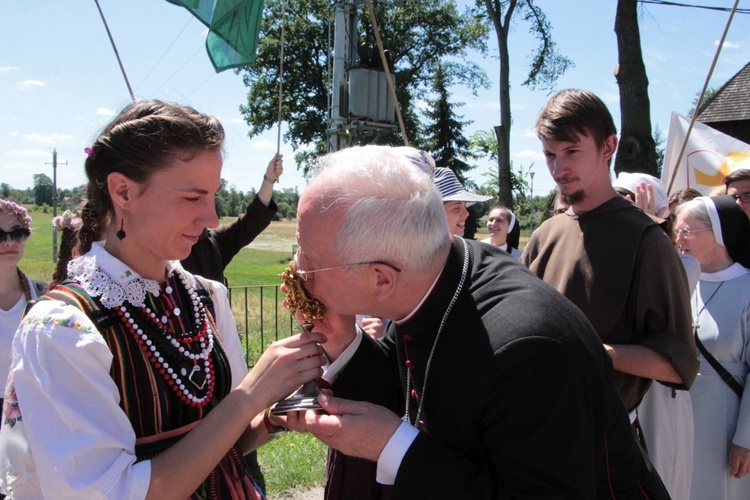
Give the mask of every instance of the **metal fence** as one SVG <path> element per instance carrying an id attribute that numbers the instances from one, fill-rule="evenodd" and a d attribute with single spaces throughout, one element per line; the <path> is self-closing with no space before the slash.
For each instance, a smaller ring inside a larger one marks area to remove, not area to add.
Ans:
<path id="1" fill-rule="evenodd" d="M 259 357 L 272 342 L 295 334 L 301 331 L 297 322 L 282 304 L 284 296 L 280 291 L 280 285 L 259 285 L 255 286 L 228 286 L 228 292 L 233 314 L 245 353 L 245 357 L 248 367 L 252 368 Z"/>

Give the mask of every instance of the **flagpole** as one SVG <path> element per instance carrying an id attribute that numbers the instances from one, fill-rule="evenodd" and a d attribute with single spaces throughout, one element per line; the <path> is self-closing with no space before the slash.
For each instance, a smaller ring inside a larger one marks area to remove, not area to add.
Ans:
<path id="1" fill-rule="evenodd" d="M 114 41 L 103 13 L 98 0 L 94 0 L 99 11 L 101 17 L 109 38 L 115 54 L 123 76 L 129 92 L 132 101 L 135 102 L 135 97 L 129 82 L 122 63 L 117 49 Z"/>
<path id="2" fill-rule="evenodd" d="M 671 189 L 673 185 L 681 162 L 688 144 L 689 138 L 695 122 L 707 88 L 711 77 L 714 70 L 735 12 L 738 6 L 739 0 L 736 0 L 732 9 L 723 33 L 707 76 L 697 102 L 688 128 L 685 135 L 681 149 L 674 167 L 670 181 L 667 190 L 667 194 L 671 194 Z"/>
<path id="3" fill-rule="evenodd" d="M 283 72 L 284 50 L 285 24 L 285 1 L 282 0 L 281 28 L 280 45 L 280 58 L 279 73 L 278 96 L 278 119 L 277 142 L 277 156 L 280 152 L 281 138 L 282 108 L 283 88 Z"/>

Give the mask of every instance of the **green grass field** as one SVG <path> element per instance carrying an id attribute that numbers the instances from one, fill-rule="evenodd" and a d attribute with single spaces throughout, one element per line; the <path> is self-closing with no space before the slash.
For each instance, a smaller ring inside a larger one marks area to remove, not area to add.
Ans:
<path id="1" fill-rule="evenodd" d="M 296 488 L 320 485 L 324 484 L 327 447 L 309 435 L 286 433 L 258 450 L 259 462 L 265 478 L 267 493 L 270 499 L 283 497 Z M 280 283 L 279 275 L 289 263 L 295 238 L 293 222 L 275 222 L 248 248 L 243 249 L 226 268 L 226 275 L 230 286 L 267 285 L 276 285 Z M 249 350 L 250 365 L 262 352 L 262 347 L 275 339 L 275 329 L 285 336 L 296 326 L 291 324 L 290 316 L 276 301 L 273 294 L 264 298 L 262 308 L 259 300 L 251 294 L 246 306 L 243 299 L 243 293 L 237 291 L 232 299 L 233 310 L 245 348 Z M 48 281 L 54 269 L 52 245 L 53 238 L 51 222 L 53 214 L 33 211 L 32 216 L 32 236 L 27 240 L 24 257 L 19 265 L 30 278 Z M 258 338 L 261 330 L 267 333 L 262 341 Z"/>

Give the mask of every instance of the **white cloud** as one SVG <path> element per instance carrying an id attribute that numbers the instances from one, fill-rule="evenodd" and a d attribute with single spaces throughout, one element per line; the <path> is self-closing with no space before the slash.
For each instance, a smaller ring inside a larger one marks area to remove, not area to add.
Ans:
<path id="1" fill-rule="evenodd" d="M 599 97 L 606 103 L 607 103 L 610 110 L 615 109 L 619 109 L 620 96 L 618 91 L 604 91 L 599 93 Z"/>
<path id="2" fill-rule="evenodd" d="M 51 153 L 49 150 L 41 149 L 17 149 L 13 150 L 6 151 L 9 155 L 18 156 L 41 157 L 49 157 Z"/>
<path id="3" fill-rule="evenodd" d="M 643 48 L 644 58 L 650 63 L 654 64 L 667 62 L 668 58 L 663 51 L 656 47 L 651 46 Z"/>
<path id="4" fill-rule="evenodd" d="M 109 108 L 99 107 L 96 112 L 97 115 L 100 116 L 113 117 L 116 113 L 116 111 L 108 109 Z"/>
<path id="5" fill-rule="evenodd" d="M 513 153 L 513 156 L 518 158 L 540 160 L 544 160 L 544 156 L 541 152 L 533 150 L 526 149 Z"/>
<path id="6" fill-rule="evenodd" d="M 533 128 L 527 128 L 523 129 L 519 132 L 512 132 L 512 135 L 515 136 L 525 138 L 530 138 L 534 139 L 538 138 Z"/>
<path id="7" fill-rule="evenodd" d="M 248 123 L 242 118 L 232 118 L 228 119 L 222 119 L 221 122 L 223 124 L 230 124 L 245 125 Z"/>
<path id="8" fill-rule="evenodd" d="M 5 73 L 9 72 L 16 71 L 20 68 L 16 67 L 4 67 L 0 66 L 0 73 Z"/>
<path id="9" fill-rule="evenodd" d="M 472 100 L 464 104 L 466 109 L 474 109 L 496 111 L 500 111 L 500 106 L 499 101 L 495 100 L 479 101 L 473 98 Z"/>
<path id="10" fill-rule="evenodd" d="M 262 139 L 264 140 L 253 141 L 250 146 L 252 149 L 266 151 L 276 151 L 276 143 L 266 139 Z"/>
<path id="11" fill-rule="evenodd" d="M 742 46 L 740 44 L 736 44 L 725 40 L 723 46 L 723 48 L 736 49 L 740 48 Z M 718 46 L 720 41 L 716 40 L 718 41 L 714 41 L 714 46 Z"/>
<path id="12" fill-rule="evenodd" d="M 421 111 L 426 111 L 431 109 L 431 107 L 428 102 L 422 99 L 417 99 L 415 102 L 415 107 Z"/>
<path id="13" fill-rule="evenodd" d="M 18 137 L 24 139 L 28 141 L 36 142 L 46 144 L 54 145 L 60 142 L 67 141 L 73 139 L 73 135 L 59 134 L 51 134 L 43 135 L 36 132 L 33 132 L 29 134 L 22 134 L 15 132 L 11 132 L 11 136 Z"/>
<path id="14" fill-rule="evenodd" d="M 37 80 L 24 80 L 26 81 L 17 82 L 17 87 L 21 90 L 25 90 L 32 87 L 41 87 L 45 86 L 44 82 Z"/>

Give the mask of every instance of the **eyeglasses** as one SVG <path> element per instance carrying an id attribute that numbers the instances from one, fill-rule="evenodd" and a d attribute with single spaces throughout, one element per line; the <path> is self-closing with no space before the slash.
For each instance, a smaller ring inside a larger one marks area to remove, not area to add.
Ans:
<path id="1" fill-rule="evenodd" d="M 367 261 L 347 264 L 319 269 L 309 270 L 302 270 L 299 263 L 300 259 L 298 251 L 294 256 L 295 271 L 303 282 L 307 281 L 307 276 L 314 273 L 343 268 L 351 266 L 377 264 L 385 265 L 400 273 L 401 269 L 389 263 L 381 261 Z"/>
<path id="2" fill-rule="evenodd" d="M 31 232 L 29 229 L 21 228 L 17 228 L 7 232 L 0 229 L 0 244 L 4 244 L 7 240 L 8 237 L 10 237 L 14 243 L 19 244 L 25 242 L 28 237 L 30 236 Z"/>
<path id="3" fill-rule="evenodd" d="M 746 193 L 735 194 L 731 194 L 732 198 L 736 201 L 738 199 L 744 203 L 750 203 L 750 192 L 744 192 Z"/>
<path id="4" fill-rule="evenodd" d="M 679 237 L 688 238 L 693 234 L 699 232 L 713 230 L 710 228 L 706 228 L 691 230 L 683 228 L 679 228 L 681 229 L 676 229 L 675 232 L 676 237 Z"/>

